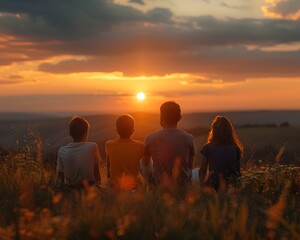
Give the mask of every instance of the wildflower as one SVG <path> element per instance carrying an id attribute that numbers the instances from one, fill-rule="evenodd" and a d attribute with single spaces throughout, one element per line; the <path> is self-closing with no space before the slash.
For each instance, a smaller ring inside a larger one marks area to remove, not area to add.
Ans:
<path id="1" fill-rule="evenodd" d="M 267 213 L 268 219 L 266 223 L 266 227 L 268 230 L 268 231 L 267 235 L 269 239 L 273 239 L 276 237 L 276 233 L 275 231 L 278 226 L 281 219 L 283 215 L 286 205 L 286 196 L 289 188 L 291 184 L 289 183 L 288 183 L 283 190 L 279 198 L 278 202 L 273 205 L 268 211 Z"/>
<path id="2" fill-rule="evenodd" d="M 190 192 L 192 193 L 188 193 L 186 197 L 186 199 L 187 203 L 192 204 L 197 200 L 197 197 L 194 193 Z"/>
<path id="3" fill-rule="evenodd" d="M 62 198 L 62 196 L 63 196 L 61 192 L 60 191 L 57 195 L 56 194 L 52 200 L 52 203 L 55 205 L 59 203 Z"/>

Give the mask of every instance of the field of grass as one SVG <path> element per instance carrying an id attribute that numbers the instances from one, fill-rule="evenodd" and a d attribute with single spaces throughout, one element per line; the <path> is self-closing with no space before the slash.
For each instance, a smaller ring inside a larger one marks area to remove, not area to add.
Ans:
<path id="1" fill-rule="evenodd" d="M 243 176 L 237 187 L 223 188 L 218 194 L 206 186 L 195 183 L 184 193 L 178 190 L 173 183 L 173 179 L 168 180 L 159 189 L 150 189 L 143 183 L 137 192 L 126 192 L 116 193 L 109 190 L 99 190 L 93 187 L 86 187 L 83 192 L 73 192 L 68 189 L 59 189 L 52 184 L 55 174 L 53 170 L 45 168 L 40 158 L 32 155 L 30 151 L 21 153 L 12 153 L 8 156 L 2 158 L 0 164 L 0 239 L 127 239 L 293 239 L 300 239 L 300 171 L 298 167 L 278 164 L 269 165 L 248 165 L 243 170 Z M 105 169 L 102 169 L 102 177 L 105 177 Z"/>
<path id="2" fill-rule="evenodd" d="M 138 191 L 133 193 L 129 192 L 115 193 L 108 189 L 104 190 L 88 187 L 81 193 L 75 193 L 67 188 L 61 189 L 53 184 L 55 173 L 55 154 L 58 148 L 69 141 L 67 134 L 68 118 L 52 120 L 46 118 L 35 121 L 2 121 L 0 125 L 0 145 L 5 143 L 9 146 L 18 145 L 13 148 L 8 148 L 9 154 L 0 155 L 0 239 L 145 239 L 288 239 L 300 239 L 300 157 L 299 127 L 293 126 L 286 128 L 250 127 L 237 129 L 238 134 L 246 149 L 243 165 L 243 176 L 237 186 L 223 189 L 217 193 L 207 186 L 195 183 L 184 193 L 178 190 L 171 179 L 158 189 L 150 189 L 143 181 Z M 92 124 L 90 140 L 97 142 L 103 154 L 104 141 L 116 137 L 114 123 L 116 116 L 91 116 L 87 118 Z M 186 118 L 182 127 L 194 135 L 198 151 L 195 166 L 200 164 L 200 150 L 206 140 L 208 127 L 199 127 L 196 117 Z M 159 121 L 157 115 L 142 115 L 136 115 L 136 138 L 143 140 L 146 134 L 159 128 Z M 103 166 L 101 174 L 105 185 L 106 170 Z"/>

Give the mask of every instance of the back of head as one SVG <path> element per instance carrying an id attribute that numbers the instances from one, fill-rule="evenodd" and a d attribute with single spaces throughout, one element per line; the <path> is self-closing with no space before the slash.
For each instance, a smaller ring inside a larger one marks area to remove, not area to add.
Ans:
<path id="1" fill-rule="evenodd" d="M 210 131 L 208 139 L 208 142 L 223 145 L 228 145 L 233 144 L 239 149 L 242 154 L 243 152 L 243 146 L 240 141 L 232 124 L 230 120 L 224 116 L 216 116 L 212 123 L 210 127 Z"/>
<path id="2" fill-rule="evenodd" d="M 74 139 L 81 139 L 87 135 L 88 130 L 90 126 L 89 122 L 85 119 L 84 118 L 75 116 L 76 117 L 73 117 L 69 123 L 69 132 L 70 136 Z"/>
<path id="3" fill-rule="evenodd" d="M 163 122 L 166 124 L 172 125 L 176 124 L 180 121 L 181 117 L 181 111 L 180 107 L 176 102 L 172 101 L 168 101 L 161 105 L 160 110 L 160 114 L 161 122 Z"/>
<path id="4" fill-rule="evenodd" d="M 116 125 L 117 131 L 120 137 L 123 138 L 130 138 L 134 131 L 134 126 L 135 122 L 133 117 L 129 115 L 121 115 L 116 121 Z"/>

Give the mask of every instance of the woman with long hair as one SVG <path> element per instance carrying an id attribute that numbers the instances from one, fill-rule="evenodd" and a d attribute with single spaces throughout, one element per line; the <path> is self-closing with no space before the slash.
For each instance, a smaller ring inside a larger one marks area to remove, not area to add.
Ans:
<path id="1" fill-rule="evenodd" d="M 240 176 L 240 159 L 243 154 L 244 148 L 238 137 L 232 124 L 229 119 L 223 116 L 216 116 L 211 125 L 209 134 L 207 142 L 201 150 L 202 158 L 202 163 L 199 172 L 200 181 L 205 179 L 208 184 L 214 187 L 215 191 L 219 189 L 221 183 L 228 183 L 232 180 L 237 180 Z"/>

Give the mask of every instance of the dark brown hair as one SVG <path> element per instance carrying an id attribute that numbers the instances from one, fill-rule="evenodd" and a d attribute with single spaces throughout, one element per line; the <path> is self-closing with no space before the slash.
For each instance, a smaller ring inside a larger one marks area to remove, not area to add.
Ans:
<path id="1" fill-rule="evenodd" d="M 81 117 L 74 116 L 70 121 L 69 124 L 69 132 L 70 136 L 74 139 L 81 139 L 87 132 L 90 126 L 89 122 L 85 119 Z"/>
<path id="2" fill-rule="evenodd" d="M 210 130 L 208 138 L 208 143 L 213 143 L 223 145 L 227 145 L 234 144 L 239 150 L 242 155 L 244 151 L 244 147 L 243 145 L 240 141 L 232 124 L 230 120 L 224 116 L 216 116 L 212 123 L 210 127 Z"/>
<path id="3" fill-rule="evenodd" d="M 134 130 L 134 126 L 135 122 L 133 117 L 129 115 L 121 115 L 116 121 L 116 125 L 117 131 L 121 138 L 128 138 L 133 134 Z"/>
<path id="4" fill-rule="evenodd" d="M 162 120 L 168 124 L 177 124 L 177 123 L 181 118 L 181 111 L 180 107 L 176 102 L 172 101 L 168 101 L 161 105 L 160 109 L 161 119 Z"/>

